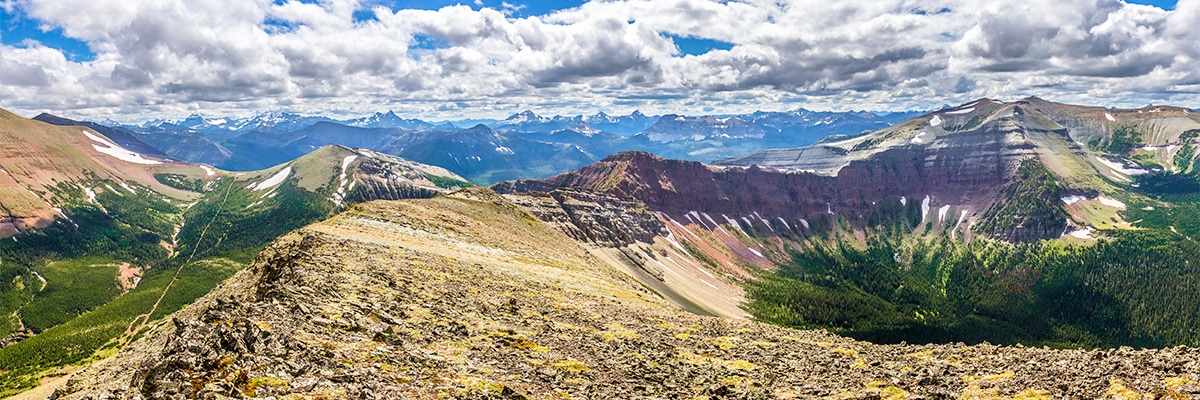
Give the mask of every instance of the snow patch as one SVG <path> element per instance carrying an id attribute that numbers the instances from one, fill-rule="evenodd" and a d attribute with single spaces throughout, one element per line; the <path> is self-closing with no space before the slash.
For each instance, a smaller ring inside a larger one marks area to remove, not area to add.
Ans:
<path id="1" fill-rule="evenodd" d="M 1116 208 L 1121 209 L 1125 209 L 1126 205 L 1118 200 L 1114 199 L 1102 195 L 1096 198 L 1100 203 L 1107 206 Z"/>
<path id="2" fill-rule="evenodd" d="M 1097 160 L 1114 171 L 1117 172 L 1132 176 L 1140 175 L 1148 173 L 1149 171 L 1143 169 L 1137 168 L 1129 168 L 1122 163 L 1118 163 L 1110 161 L 1102 157 L 1097 157 Z"/>
<path id="3" fill-rule="evenodd" d="M 205 171 L 207 177 L 208 176 L 212 176 L 216 173 L 214 169 L 208 166 L 204 165 L 203 165 L 198 166 Z"/>
<path id="4" fill-rule="evenodd" d="M 809 223 L 804 219 L 800 219 L 801 224 L 803 225 L 805 229 L 809 229 L 810 227 Z"/>
<path id="5" fill-rule="evenodd" d="M 792 229 L 788 223 L 781 217 L 777 217 L 780 221 L 785 227 L 786 229 L 791 230 L 793 230 Z"/>
<path id="6" fill-rule="evenodd" d="M 356 155 L 349 155 L 344 158 L 341 165 L 341 168 L 343 176 L 344 177 L 345 172 L 350 163 L 357 159 L 359 157 Z"/>
<path id="7" fill-rule="evenodd" d="M 930 210 L 930 196 L 927 195 L 922 202 L 921 206 L 922 214 L 922 223 L 925 221 Z"/>
<path id="8" fill-rule="evenodd" d="M 761 258 L 765 258 L 763 254 L 762 253 L 751 248 L 747 247 L 747 251 L 748 250 L 752 253 Z"/>
<path id="9" fill-rule="evenodd" d="M 350 163 L 357 159 L 358 155 L 349 155 L 344 158 L 341 165 L 341 172 L 339 176 L 339 185 L 337 189 L 330 199 L 337 207 L 342 207 L 344 203 L 344 199 L 347 192 L 347 176 L 346 171 Z M 349 190 L 353 190 L 353 185 L 352 183 Z"/>
<path id="10" fill-rule="evenodd" d="M 938 214 L 938 221 L 939 223 L 943 223 L 947 214 L 950 209 L 951 205 L 945 205 L 939 209 Z"/>
<path id="11" fill-rule="evenodd" d="M 712 223 L 714 227 L 720 226 L 719 225 L 719 224 L 715 222 L 715 221 L 710 215 L 706 213 L 702 213 L 705 218 L 711 223 Z"/>
<path id="12" fill-rule="evenodd" d="M 951 231 L 951 236 L 952 240 L 956 238 L 955 236 L 956 232 L 963 222 L 967 216 L 968 210 L 964 209 L 960 211 L 960 216 L 958 219 L 957 223 Z"/>
<path id="13" fill-rule="evenodd" d="M 292 167 L 288 166 L 279 171 L 274 175 L 267 179 L 259 183 L 253 183 L 246 187 L 254 191 L 259 191 L 271 188 L 283 183 L 285 179 L 289 177 L 292 171 Z"/>
<path id="14" fill-rule="evenodd" d="M 1089 239 L 1094 239 L 1092 233 L 1094 228 L 1088 227 L 1086 229 L 1082 229 L 1074 231 L 1069 233 L 1068 235 L 1076 238 L 1088 240 Z"/>
<path id="15" fill-rule="evenodd" d="M 903 195 L 900 199 L 902 206 L 906 206 L 907 204 L 907 200 Z"/>
<path id="16" fill-rule="evenodd" d="M 923 131 L 922 131 L 916 135 L 911 139 L 911 143 L 914 144 L 919 144 L 923 142 L 925 140 L 921 139 L 926 135 L 927 135 L 927 132 Z"/>
<path id="17" fill-rule="evenodd" d="M 939 115 L 934 115 L 932 119 L 929 122 L 929 123 L 931 127 L 935 127 L 939 126 L 942 122 L 942 120 Z"/>
<path id="18" fill-rule="evenodd" d="M 745 235 L 749 236 L 746 232 L 741 226 L 735 219 L 730 218 L 724 214 L 720 214 L 724 218 L 740 232 Z"/>
<path id="19" fill-rule="evenodd" d="M 957 115 L 966 114 L 974 111 L 976 109 L 973 107 L 969 107 L 958 110 L 950 111 L 946 112 L 946 114 L 951 115 Z"/>
<path id="20" fill-rule="evenodd" d="M 1073 195 L 1075 196 L 1062 197 L 1061 199 L 1064 203 L 1068 205 L 1072 205 L 1079 201 L 1086 200 L 1087 200 L 1087 198 L 1083 196 Z"/>
<path id="21" fill-rule="evenodd" d="M 87 201 L 92 204 L 97 204 L 96 199 L 96 194 L 94 190 L 92 188 L 84 187 L 84 191 L 85 191 L 87 197 Z"/>
<path id="22" fill-rule="evenodd" d="M 136 190 L 125 182 L 123 182 L 123 181 L 119 183 L 119 185 L 131 193 L 136 195 L 137 194 Z"/>
<path id="23" fill-rule="evenodd" d="M 125 149 L 103 137 L 95 135 L 87 131 L 81 131 L 90 139 L 98 143 L 92 145 L 95 150 L 99 152 L 130 163 L 149 165 L 158 164 L 162 164 L 162 162 L 145 158 L 140 154 Z"/>
<path id="24" fill-rule="evenodd" d="M 1105 115 L 1105 117 L 1108 121 L 1115 122 L 1117 121 L 1115 117 L 1111 114 L 1106 112 Z"/>
<path id="25" fill-rule="evenodd" d="M 495 148 L 495 151 L 500 154 L 511 155 L 515 154 L 515 152 L 509 148 L 508 148 L 504 146 L 500 146 Z"/>

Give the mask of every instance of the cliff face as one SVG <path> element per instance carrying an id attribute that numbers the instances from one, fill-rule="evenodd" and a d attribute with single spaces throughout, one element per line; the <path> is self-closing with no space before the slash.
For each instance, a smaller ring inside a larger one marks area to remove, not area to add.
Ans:
<path id="1" fill-rule="evenodd" d="M 534 215 L 537 219 L 553 226 L 575 240 L 600 246 L 617 248 L 637 243 L 653 243 L 655 238 L 668 233 L 667 228 L 654 214 L 643 209 L 640 204 L 597 193 L 571 190 L 555 190 L 543 195 L 516 195 L 507 197 L 510 201 Z"/>
<path id="2" fill-rule="evenodd" d="M 1108 394 L 1186 397 L 1200 395 L 1200 350 L 1180 348 L 1156 351 L 1059 351 L 1016 347 L 933 345 L 872 345 L 817 331 L 796 331 L 760 323 L 699 316 L 679 311 L 623 274 L 612 269 L 583 246 L 492 193 L 474 190 L 448 197 L 363 204 L 332 219 L 289 234 L 267 248 L 250 267 L 116 355 L 73 377 L 54 398 L 261 398 L 295 396 L 310 398 L 523 398 L 557 396 L 580 398 L 740 398 L 848 396 L 853 398 L 1002 396 L 1095 398 Z"/>

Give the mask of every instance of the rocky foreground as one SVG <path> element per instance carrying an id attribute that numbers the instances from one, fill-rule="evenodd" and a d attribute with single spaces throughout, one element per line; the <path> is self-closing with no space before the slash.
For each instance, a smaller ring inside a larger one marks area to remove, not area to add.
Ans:
<path id="1" fill-rule="evenodd" d="M 1015 347 L 935 345 L 874 345 L 819 331 L 797 331 L 754 322 L 699 316 L 682 312 L 591 254 L 586 248 L 489 191 L 476 189 L 434 199 L 367 203 L 329 220 L 286 235 L 261 253 L 254 265 L 111 358 L 78 375 L 55 393 L 55 398 L 599 398 L 1200 398 L 1200 349 L 1068 351 Z"/>

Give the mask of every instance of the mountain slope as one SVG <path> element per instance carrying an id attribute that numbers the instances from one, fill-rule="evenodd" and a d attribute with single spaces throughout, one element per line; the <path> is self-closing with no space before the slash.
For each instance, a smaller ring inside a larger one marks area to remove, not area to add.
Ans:
<path id="1" fill-rule="evenodd" d="M 478 189 L 432 199 L 366 203 L 334 218 L 287 235 L 265 250 L 250 267 L 113 357 L 74 377 L 55 393 L 55 398 L 158 398 L 228 396 L 247 397 L 518 398 L 556 396 L 587 398 L 714 398 L 821 397 L 875 398 L 1000 396 L 1094 398 L 1110 393 L 1136 397 L 1144 393 L 1183 397 L 1200 394 L 1198 351 L 1184 348 L 1166 350 L 1064 351 L 992 346 L 883 346 L 849 340 L 819 331 L 798 331 L 752 322 L 703 317 L 680 312 L 589 254 L 588 250 L 494 194 Z"/>
<path id="2" fill-rule="evenodd" d="M 6 395 L 37 384 L 37 375 L 53 367 L 82 362 L 129 342 L 145 326 L 200 296 L 248 262 L 254 252 L 279 235 L 331 215 L 363 200 L 429 197 L 468 185 L 462 178 L 443 169 L 365 150 L 328 146 L 290 162 L 263 171 L 232 173 L 201 165 L 157 159 L 127 150 L 99 133 L 79 126 L 61 127 L 21 118 L 0 110 L 0 207 L 5 214 L 0 253 L 0 394 Z"/>
<path id="3" fill-rule="evenodd" d="M 0 189 L 0 208 L 4 213 L 4 220 L 0 222 L 0 237 L 9 237 L 28 229 L 48 227 L 55 219 L 63 216 L 61 211 L 69 201 L 55 195 L 65 192 L 77 199 L 90 199 L 87 190 L 77 183 L 85 181 L 108 181 L 115 185 L 137 184 L 182 200 L 189 197 L 187 193 L 158 183 L 152 176 L 154 171 L 188 168 L 182 164 L 146 157 L 126 150 L 90 128 L 72 127 L 60 127 L 22 118 L 6 111 L 0 110 Z"/>
<path id="4" fill-rule="evenodd" d="M 44 113 L 33 118 L 33 120 L 45 122 L 53 125 L 66 126 L 80 126 L 85 127 L 102 134 L 107 138 L 124 148 L 137 153 L 159 158 L 169 158 L 169 156 L 153 146 L 146 143 L 137 137 L 137 133 L 128 129 L 120 127 L 111 127 L 91 122 L 80 122 Z"/>
<path id="5" fill-rule="evenodd" d="M 985 99 L 921 116 L 885 129 L 850 138 L 835 138 L 809 147 L 763 151 L 714 165 L 667 159 L 640 152 L 619 153 L 581 169 L 544 179 L 510 181 L 492 187 L 508 196 L 554 196 L 574 192 L 614 198 L 654 214 L 667 232 L 659 234 L 709 266 L 715 274 L 746 289 L 747 311 L 757 318 L 787 326 L 831 329 L 854 337 L 886 342 L 983 342 L 1063 347 L 1167 346 L 1200 344 L 1200 336 L 1188 327 L 1200 323 L 1200 313 L 1177 305 L 1191 302 L 1200 285 L 1193 277 L 1200 246 L 1196 245 L 1200 188 L 1191 168 L 1152 168 L 1169 156 L 1177 165 L 1194 164 L 1197 126 L 1189 110 L 1161 106 L 1137 112 L 1061 105 L 1030 98 L 1009 104 Z M 573 225 L 582 230 L 604 223 L 587 220 Z M 1101 135 L 1088 137 L 1087 126 L 1104 127 Z M 1144 148 L 1158 146 L 1164 153 L 1148 153 Z"/>

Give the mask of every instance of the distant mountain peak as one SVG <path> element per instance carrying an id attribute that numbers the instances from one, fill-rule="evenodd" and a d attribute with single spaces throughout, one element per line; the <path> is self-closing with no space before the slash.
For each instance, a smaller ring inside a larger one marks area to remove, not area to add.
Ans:
<path id="1" fill-rule="evenodd" d="M 526 123 L 540 123 L 549 121 L 549 120 L 537 114 L 531 110 L 524 110 L 511 116 L 504 120 L 497 123 L 497 125 L 512 125 Z"/>

